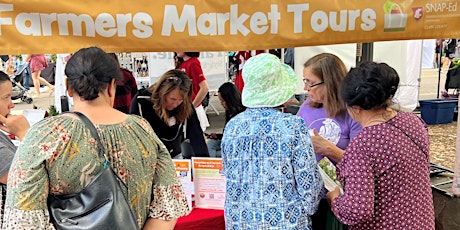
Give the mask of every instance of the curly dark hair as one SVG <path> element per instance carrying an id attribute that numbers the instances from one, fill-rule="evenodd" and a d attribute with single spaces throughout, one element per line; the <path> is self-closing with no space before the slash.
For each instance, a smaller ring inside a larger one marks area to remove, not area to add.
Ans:
<path id="1" fill-rule="evenodd" d="M 122 80 L 122 75 L 116 62 L 111 56 L 98 47 L 91 47 L 87 48 L 83 48 L 74 54 L 72 56 L 66 64 L 65 73 L 68 80 L 68 87 L 75 93 L 85 100 L 93 100 L 99 97 L 99 93 L 107 89 L 109 83 L 114 79 L 118 81 Z"/>
<path id="2" fill-rule="evenodd" d="M 394 96 L 397 90 L 399 82 L 399 77 L 395 69 L 394 69 L 385 63 L 367 62 L 363 62 L 357 67 L 350 70 L 343 81 L 341 87 L 341 94 L 346 104 L 351 107 L 356 105 L 366 110 L 382 108 L 387 108 L 391 106 L 391 100 Z"/>

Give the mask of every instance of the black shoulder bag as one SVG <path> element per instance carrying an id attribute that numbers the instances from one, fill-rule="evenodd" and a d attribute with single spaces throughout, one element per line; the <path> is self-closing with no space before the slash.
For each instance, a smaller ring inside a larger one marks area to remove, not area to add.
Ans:
<path id="1" fill-rule="evenodd" d="M 48 197 L 48 208 L 50 213 L 50 217 L 56 229 L 61 230 L 81 230 L 85 229 L 112 230 L 138 229 L 137 222 L 126 199 L 120 186 L 120 184 L 126 185 L 116 174 L 111 168 L 104 148 L 101 143 L 99 136 L 92 122 L 84 115 L 78 112 L 72 112 L 80 118 L 90 131 L 92 135 L 97 141 L 98 152 L 100 156 L 105 158 L 104 169 L 94 177 L 90 183 L 81 191 L 77 193 L 64 195 L 56 195 L 50 194 Z"/>

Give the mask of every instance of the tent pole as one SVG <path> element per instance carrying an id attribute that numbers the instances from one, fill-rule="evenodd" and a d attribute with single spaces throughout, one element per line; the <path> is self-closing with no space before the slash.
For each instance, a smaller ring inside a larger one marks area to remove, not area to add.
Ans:
<path id="1" fill-rule="evenodd" d="M 369 43 L 362 43 L 362 55 L 361 62 L 366 61 L 373 61 L 373 43 L 371 42 Z"/>
<path id="2" fill-rule="evenodd" d="M 356 55 L 355 66 L 358 66 L 361 61 L 362 55 L 362 43 L 357 43 L 356 50 Z"/>
<path id="3" fill-rule="evenodd" d="M 442 64 L 443 42 L 441 38 L 440 41 L 440 46 L 439 55 L 438 72 L 438 76 L 437 93 L 437 97 L 435 98 L 439 99 L 440 97 L 440 86 L 441 76 Z"/>

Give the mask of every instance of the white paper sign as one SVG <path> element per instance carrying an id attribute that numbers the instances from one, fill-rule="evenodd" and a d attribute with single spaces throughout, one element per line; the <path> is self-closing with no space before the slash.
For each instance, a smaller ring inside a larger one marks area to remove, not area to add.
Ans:
<path id="1" fill-rule="evenodd" d="M 194 157 L 192 160 L 192 166 L 193 178 L 195 189 L 195 207 L 199 208 L 212 209 L 219 209 L 223 210 L 224 206 L 225 198 L 225 177 L 223 171 L 222 162 L 222 158 L 205 158 Z"/>
<path id="2" fill-rule="evenodd" d="M 43 119 L 44 119 L 46 111 L 45 110 L 35 109 L 24 109 L 22 113 L 26 118 L 31 126 L 38 122 L 39 121 Z"/>

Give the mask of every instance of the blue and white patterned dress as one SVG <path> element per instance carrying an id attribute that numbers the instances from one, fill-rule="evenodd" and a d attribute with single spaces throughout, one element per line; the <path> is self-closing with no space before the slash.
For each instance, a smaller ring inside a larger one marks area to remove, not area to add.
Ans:
<path id="1" fill-rule="evenodd" d="M 226 177 L 226 190 L 225 213 L 226 229 L 311 229 L 311 221 L 310 217 L 317 209 L 320 200 L 325 192 L 322 179 L 318 171 L 311 140 L 304 122 L 300 117 L 278 111 L 272 108 L 250 108 L 231 119 L 226 126 L 222 141 L 222 156 L 224 169 Z"/>

